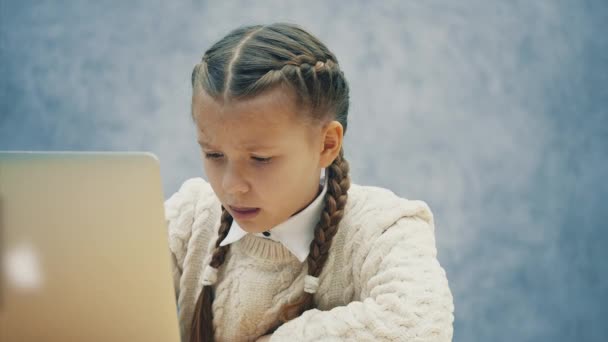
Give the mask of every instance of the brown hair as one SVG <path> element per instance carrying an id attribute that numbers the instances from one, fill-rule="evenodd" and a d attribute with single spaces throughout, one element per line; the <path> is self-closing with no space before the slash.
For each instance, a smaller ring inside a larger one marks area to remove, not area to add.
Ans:
<path id="1" fill-rule="evenodd" d="M 196 65 L 192 73 L 192 84 L 194 92 L 199 87 L 217 101 L 230 101 L 248 98 L 269 90 L 278 85 L 288 86 L 296 95 L 296 103 L 301 108 L 305 108 L 309 119 L 319 122 L 329 119 L 340 121 L 346 133 L 349 102 L 349 87 L 336 58 L 321 41 L 297 25 L 281 23 L 264 26 L 259 25 L 240 27 L 230 32 L 205 52 L 201 62 Z M 344 213 L 350 181 L 348 163 L 341 148 L 338 156 L 327 169 L 328 189 L 324 198 L 324 209 L 316 226 L 307 261 L 309 275 L 318 278 L 326 262 L 331 244 Z M 212 285 L 203 286 L 196 304 L 191 327 L 190 342 L 214 341 L 214 333 L 212 307 L 213 296 Z M 210 265 L 217 269 L 222 265 L 230 245 L 218 246 L 227 235 L 232 222 L 230 214 L 222 207 L 221 222 Z M 268 332 L 274 331 L 281 324 L 299 316 L 303 312 L 314 307 L 313 294 L 305 292 L 295 302 L 287 304 L 282 310 L 279 323 Z"/>

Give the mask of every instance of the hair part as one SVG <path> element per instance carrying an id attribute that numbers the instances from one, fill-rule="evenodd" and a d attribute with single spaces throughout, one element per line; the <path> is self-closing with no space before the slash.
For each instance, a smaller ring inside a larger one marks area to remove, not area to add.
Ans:
<path id="1" fill-rule="evenodd" d="M 315 122 L 323 122 L 329 119 L 339 121 L 346 134 L 349 103 L 349 87 L 336 58 L 322 42 L 299 26 L 285 23 L 277 23 L 265 26 L 260 25 L 240 27 L 230 32 L 205 52 L 201 62 L 194 67 L 191 79 L 194 92 L 203 91 L 216 100 L 224 102 L 243 100 L 274 89 L 278 86 L 287 86 L 295 95 L 296 107 L 305 109 L 305 119 Z M 316 226 L 307 261 L 308 274 L 316 278 L 320 275 L 327 260 L 330 247 L 344 213 L 347 197 L 347 192 L 350 187 L 349 166 L 342 149 L 327 170 L 328 189 L 324 198 L 324 209 Z M 213 289 L 210 285 L 203 287 L 197 301 L 191 326 L 190 342 L 214 341 L 212 303 L 214 298 Z M 302 296 L 292 303 L 285 305 L 280 314 L 280 321 L 266 333 L 272 332 L 281 325 L 315 306 L 313 294 L 303 292 Z M 233 219 L 223 206 L 221 221 L 210 265 L 218 269 L 224 261 L 230 246 L 219 246 L 227 235 Z"/>

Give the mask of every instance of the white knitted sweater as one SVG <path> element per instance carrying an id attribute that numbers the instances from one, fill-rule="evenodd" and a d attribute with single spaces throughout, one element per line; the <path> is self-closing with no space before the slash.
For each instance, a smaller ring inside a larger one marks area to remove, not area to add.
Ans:
<path id="1" fill-rule="evenodd" d="M 400 198 L 390 191 L 382 188 L 352 184 L 349 190 L 345 213 L 332 244 L 327 262 L 319 277 L 320 283 L 314 298 L 318 309 L 306 311 L 301 316 L 282 325 L 272 335 L 272 341 L 451 341 L 453 335 L 454 305 L 446 274 L 436 258 L 433 215 L 425 202 Z M 303 293 L 304 277 L 307 273 L 307 263 L 301 263 L 279 242 L 249 234 L 231 246 L 224 264 L 219 268 L 213 305 L 215 335 L 217 341 L 254 341 L 276 322 L 280 309 L 286 302 L 294 300 Z M 182 340 L 187 342 L 195 303 L 201 290 L 201 275 L 210 258 L 209 251 L 217 239 L 221 210 L 220 203 L 207 182 L 200 177 L 185 181 L 180 189 L 165 202 L 166 217 L 169 231 L 169 243 L 173 258 L 174 276 Z"/>

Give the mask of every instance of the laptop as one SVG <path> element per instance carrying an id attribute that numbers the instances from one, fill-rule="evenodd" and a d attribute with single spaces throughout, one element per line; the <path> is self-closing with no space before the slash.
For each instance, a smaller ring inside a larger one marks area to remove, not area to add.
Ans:
<path id="1" fill-rule="evenodd" d="M 163 203 L 159 163 L 153 154 L 142 152 L 0 152 L 0 341 L 180 341 Z"/>

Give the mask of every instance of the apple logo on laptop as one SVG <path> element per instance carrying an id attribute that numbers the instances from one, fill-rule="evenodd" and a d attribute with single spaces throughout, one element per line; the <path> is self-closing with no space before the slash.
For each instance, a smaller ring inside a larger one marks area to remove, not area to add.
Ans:
<path id="1" fill-rule="evenodd" d="M 39 257 L 31 244 L 23 243 L 7 251 L 4 257 L 5 278 L 9 286 L 19 289 L 26 290 L 36 290 L 42 288 L 42 277 Z"/>

